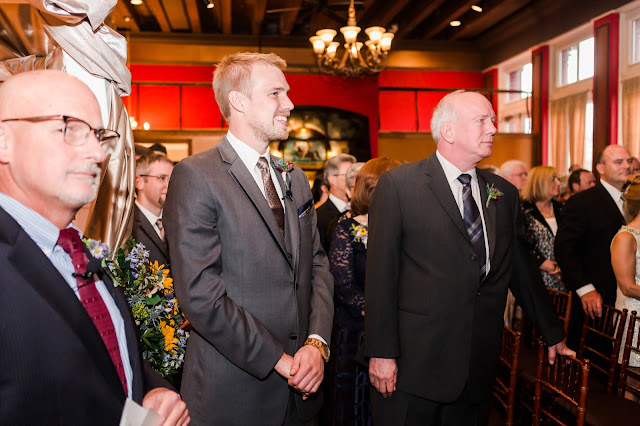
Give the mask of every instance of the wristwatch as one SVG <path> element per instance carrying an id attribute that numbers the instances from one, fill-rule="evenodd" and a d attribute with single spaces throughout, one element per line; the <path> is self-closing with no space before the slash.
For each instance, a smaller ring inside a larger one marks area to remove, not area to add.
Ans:
<path id="1" fill-rule="evenodd" d="M 329 358 L 329 349 L 327 345 L 325 343 L 318 339 L 314 338 L 307 338 L 304 344 L 307 345 L 311 345 L 319 349 L 322 357 L 325 362 L 328 362 Z"/>

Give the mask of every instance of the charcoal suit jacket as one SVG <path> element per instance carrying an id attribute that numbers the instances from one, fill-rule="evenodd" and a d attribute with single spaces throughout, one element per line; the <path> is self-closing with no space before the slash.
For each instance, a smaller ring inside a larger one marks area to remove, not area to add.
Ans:
<path id="1" fill-rule="evenodd" d="M 0 208 L 0 332 L 0 423 L 14 425 L 115 425 L 119 422 L 126 397 L 111 358 L 95 326 L 81 303 L 60 273 L 37 245 L 9 214 Z M 140 403 L 148 390 L 169 385 L 140 358 L 136 328 L 124 294 L 113 285 L 104 271 L 100 270 L 98 274 L 118 306 L 124 320 L 130 361 L 133 373 L 132 393 L 131 398 Z"/>
<path id="2" fill-rule="evenodd" d="M 472 403 L 487 400 L 493 380 L 503 326 L 503 314 L 509 288 L 534 321 L 548 343 L 555 344 L 564 338 L 562 324 L 557 318 L 535 266 L 524 257 L 516 235 L 517 217 L 520 211 L 517 189 L 505 180 L 488 172 L 477 169 L 481 200 L 489 247 L 490 271 L 484 278 L 480 278 L 480 266 L 466 230 L 460 211 L 440 163 L 435 154 L 426 159 L 395 168 L 382 175 L 375 190 L 370 209 L 365 299 L 365 353 L 366 357 L 395 358 L 398 366 L 397 389 L 419 397 L 442 403 L 455 401 L 467 386 Z M 501 191 L 503 195 L 487 203 L 487 184 Z"/>
<path id="3" fill-rule="evenodd" d="M 142 243 L 149 252 L 149 258 L 150 262 L 158 261 L 160 265 L 165 265 L 166 269 L 170 269 L 168 250 L 165 243 L 160 238 L 150 222 L 138 207 L 134 204 L 134 218 L 133 222 L 132 235 L 136 242 L 137 243 Z"/>

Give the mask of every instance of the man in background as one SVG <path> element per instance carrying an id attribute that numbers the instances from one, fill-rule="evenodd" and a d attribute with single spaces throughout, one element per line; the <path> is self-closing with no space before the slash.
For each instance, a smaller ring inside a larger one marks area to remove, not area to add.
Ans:
<path id="1" fill-rule="evenodd" d="M 585 169 L 578 169 L 571 173 L 568 179 L 568 183 L 570 188 L 571 194 L 573 195 L 586 190 L 596 185 L 596 181 L 595 177 L 592 172 Z"/>
<path id="2" fill-rule="evenodd" d="M 528 171 L 525 163 L 519 160 L 513 159 L 507 161 L 502 164 L 499 171 L 499 175 L 508 181 L 515 186 L 519 193 L 522 192 L 526 184 L 528 176 Z"/>
<path id="3" fill-rule="evenodd" d="M 79 232 L 71 223 L 77 211 L 95 198 L 106 148 L 113 147 L 120 136 L 114 131 L 102 128 L 100 107 L 91 90 L 76 78 L 62 72 L 49 70 L 25 72 L 10 78 L 0 86 L 0 269 L 2 273 L 0 292 L 3 303 L 0 321 L 9 326 L 0 335 L 0 362 L 2 366 L 0 385 L 0 416 L 3 424 L 119 424 L 126 398 L 158 411 L 165 420 L 164 425 L 186 425 L 189 421 L 187 409 L 176 393 L 164 386 L 168 384 L 141 359 L 135 325 L 124 294 L 114 286 L 95 258 L 85 248 Z"/>
<path id="4" fill-rule="evenodd" d="M 136 163 L 136 178 L 135 182 L 136 192 L 136 199 L 134 209 L 134 218 L 132 234 L 137 243 L 142 243 L 150 254 L 149 258 L 150 262 L 158 261 L 160 265 L 166 265 L 169 269 L 169 258 L 168 251 L 165 241 L 165 234 L 162 219 L 162 213 L 167 191 L 174 165 L 169 158 L 160 154 L 150 153 L 140 158 Z"/>

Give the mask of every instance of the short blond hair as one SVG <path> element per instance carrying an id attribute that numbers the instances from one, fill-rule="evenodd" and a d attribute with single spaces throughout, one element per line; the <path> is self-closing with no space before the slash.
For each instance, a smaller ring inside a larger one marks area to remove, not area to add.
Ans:
<path id="1" fill-rule="evenodd" d="M 231 110 L 229 102 L 229 95 L 232 91 L 236 91 L 248 96 L 250 96 L 251 88 L 251 77 L 252 65 L 255 63 L 261 63 L 275 67 L 283 71 L 287 66 L 286 62 L 280 57 L 273 53 L 260 53 L 244 52 L 225 56 L 216 67 L 213 78 L 213 88 L 216 100 L 223 116 L 228 122 Z"/>
<path id="2" fill-rule="evenodd" d="M 554 167 L 544 166 L 538 166 L 532 168 L 528 173 L 528 179 L 522 193 L 522 199 L 527 202 L 533 203 L 544 200 L 548 197 L 552 178 L 556 173 Z"/>

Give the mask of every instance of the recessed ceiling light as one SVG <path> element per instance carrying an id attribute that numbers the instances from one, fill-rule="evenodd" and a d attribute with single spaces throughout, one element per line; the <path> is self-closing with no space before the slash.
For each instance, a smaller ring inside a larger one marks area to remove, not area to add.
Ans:
<path id="1" fill-rule="evenodd" d="M 130 0 L 130 3 L 133 5 L 140 5 L 142 4 L 142 0 Z"/>
<path id="2" fill-rule="evenodd" d="M 483 11 L 482 7 L 481 7 L 478 5 L 473 5 L 472 4 L 471 9 L 479 13 Z"/>
<path id="3" fill-rule="evenodd" d="M 210 2 L 209 2 L 206 7 L 210 9 L 214 8 L 214 3 Z"/>
<path id="4" fill-rule="evenodd" d="M 450 26 L 455 27 L 457 27 L 461 25 L 461 22 L 459 20 L 455 20 L 450 22 Z"/>
<path id="5" fill-rule="evenodd" d="M 124 16 L 124 21 L 128 23 L 129 21 L 130 23 L 131 18 L 127 16 L 125 18 Z"/>

